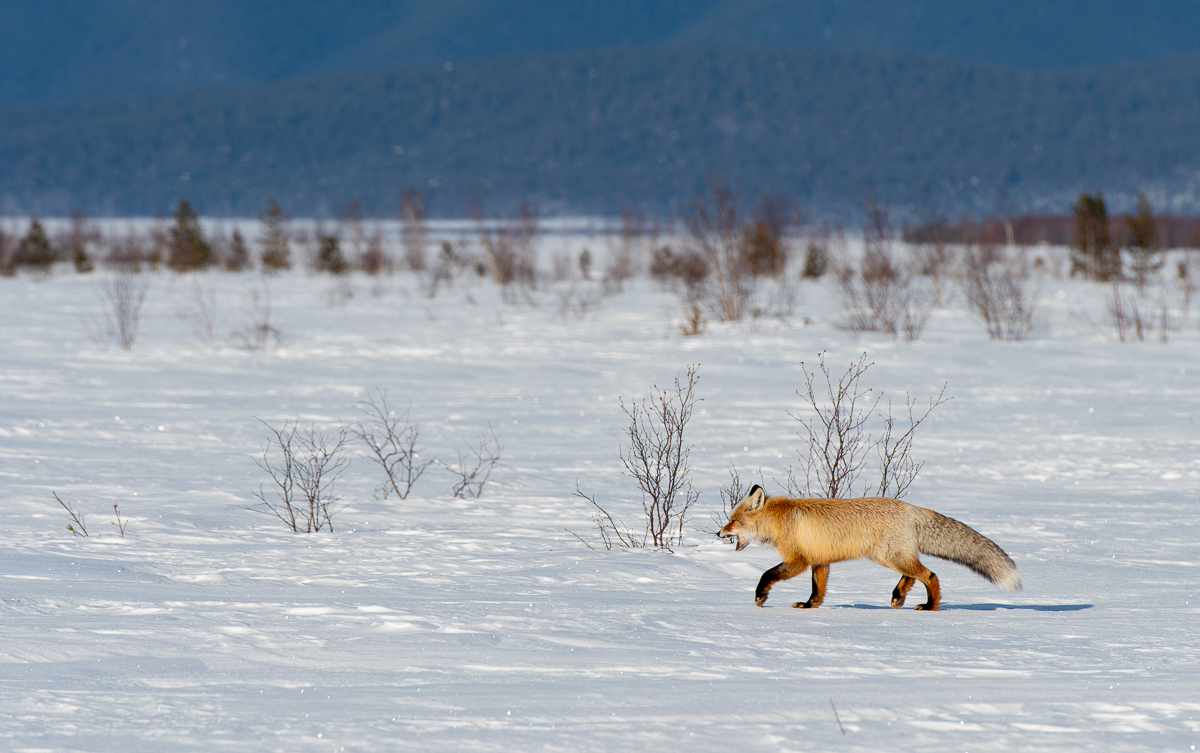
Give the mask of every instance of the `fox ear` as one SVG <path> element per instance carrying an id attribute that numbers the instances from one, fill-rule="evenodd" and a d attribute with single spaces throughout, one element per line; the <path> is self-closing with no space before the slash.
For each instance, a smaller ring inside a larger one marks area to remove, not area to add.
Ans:
<path id="1" fill-rule="evenodd" d="M 751 488 L 744 501 L 746 505 L 747 512 L 752 512 L 758 509 L 764 505 L 766 500 L 765 492 L 759 485 L 755 484 Z"/>

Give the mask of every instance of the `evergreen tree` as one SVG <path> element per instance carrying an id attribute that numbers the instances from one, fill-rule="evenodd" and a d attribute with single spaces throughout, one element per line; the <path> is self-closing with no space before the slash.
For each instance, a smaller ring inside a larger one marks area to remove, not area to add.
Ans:
<path id="1" fill-rule="evenodd" d="M 292 265 L 288 224 L 288 220 L 274 199 L 269 199 L 266 212 L 260 219 L 261 227 L 259 238 L 260 256 L 263 271 L 269 273 L 290 269 Z"/>
<path id="2" fill-rule="evenodd" d="M 202 269 L 212 264 L 213 256 L 211 247 L 205 238 L 198 216 L 188 200 L 181 198 L 173 215 L 175 223 L 171 228 L 168 246 L 168 266 L 175 271 L 181 273 Z"/>
<path id="3" fill-rule="evenodd" d="M 1136 279 L 1139 290 L 1143 288 L 1148 277 L 1162 269 L 1164 262 L 1164 249 L 1158 245 L 1157 227 L 1150 203 L 1140 191 L 1137 197 L 1137 213 L 1125 218 L 1128 240 L 1127 244 L 1130 256 L 1130 270 Z"/>
<path id="4" fill-rule="evenodd" d="M 16 262 L 18 266 L 29 267 L 43 274 L 49 273 L 55 260 L 55 254 L 48 236 L 42 224 L 38 218 L 34 216 L 31 220 L 28 231 L 19 243 Z"/>
<path id="5" fill-rule="evenodd" d="M 79 210 L 71 213 L 71 223 L 70 230 L 66 237 L 67 250 L 77 273 L 86 274 L 94 271 L 94 262 L 88 253 L 87 248 L 88 242 L 96 239 L 95 231 L 88 227 L 85 216 Z"/>
<path id="6" fill-rule="evenodd" d="M 349 265 L 340 248 L 339 240 L 336 235 L 323 235 L 320 239 L 320 244 L 317 262 L 318 271 L 339 275 L 345 274 L 349 269 Z"/>
<path id="7" fill-rule="evenodd" d="M 238 229 L 235 228 L 232 233 L 230 241 L 229 254 L 225 261 L 225 267 L 227 271 L 234 272 L 239 272 L 251 267 L 252 263 L 249 254 L 249 250 L 244 238 Z"/>
<path id="8" fill-rule="evenodd" d="M 1093 195 L 1082 192 L 1073 207 L 1075 222 L 1075 236 L 1071 251 L 1071 274 L 1083 273 L 1087 280 L 1105 282 L 1121 278 L 1121 263 L 1119 249 L 1112 243 L 1105 200 L 1101 191 Z"/>

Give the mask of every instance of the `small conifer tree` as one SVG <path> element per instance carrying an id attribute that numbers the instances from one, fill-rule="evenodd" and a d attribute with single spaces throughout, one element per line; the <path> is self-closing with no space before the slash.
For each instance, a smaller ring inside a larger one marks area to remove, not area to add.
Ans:
<path id="1" fill-rule="evenodd" d="M 17 265 L 31 268 L 40 273 L 45 274 L 49 273 L 55 260 L 55 254 L 48 236 L 41 222 L 37 217 L 33 217 L 26 235 L 20 241 L 17 252 Z"/>
<path id="2" fill-rule="evenodd" d="M 202 269 L 212 264 L 213 256 L 212 248 L 205 238 L 197 213 L 187 199 L 180 199 L 173 215 L 175 222 L 170 231 L 168 246 L 168 265 L 172 270 L 181 273 Z"/>
<path id="3" fill-rule="evenodd" d="M 274 199 L 269 199 L 266 212 L 260 219 L 261 227 L 259 242 L 261 253 L 260 261 L 264 272 L 272 273 L 290 269 L 292 265 L 288 224 L 288 220 Z"/>
<path id="4" fill-rule="evenodd" d="M 1164 250 L 1158 244 L 1157 226 L 1150 203 L 1140 191 L 1137 197 L 1137 213 L 1125 218 L 1128 241 L 1128 248 L 1130 256 L 1130 269 L 1140 290 L 1144 288 L 1147 278 L 1161 269 L 1164 263 Z"/>
<path id="5" fill-rule="evenodd" d="M 323 235 L 320 239 L 320 243 L 317 261 L 317 270 L 335 275 L 344 275 L 349 269 L 349 264 L 341 251 L 338 237 L 334 235 Z"/>
<path id="6" fill-rule="evenodd" d="M 809 241 L 806 248 L 803 271 L 802 273 L 805 278 L 812 279 L 818 279 L 824 275 L 828 268 L 828 252 L 824 245 L 813 241 Z"/>
<path id="7" fill-rule="evenodd" d="M 239 272 L 249 268 L 252 266 L 248 247 L 244 238 L 238 229 L 235 228 L 232 233 L 229 248 L 229 254 L 225 261 L 225 267 L 227 271 L 234 272 Z"/>
<path id="8" fill-rule="evenodd" d="M 1112 281 L 1121 277 L 1121 263 L 1119 249 L 1113 244 L 1109 230 L 1107 210 L 1103 194 L 1099 192 L 1093 194 L 1081 193 L 1073 207 L 1075 223 L 1075 236 L 1071 251 L 1071 274 L 1082 273 L 1088 280 L 1102 282 Z"/>

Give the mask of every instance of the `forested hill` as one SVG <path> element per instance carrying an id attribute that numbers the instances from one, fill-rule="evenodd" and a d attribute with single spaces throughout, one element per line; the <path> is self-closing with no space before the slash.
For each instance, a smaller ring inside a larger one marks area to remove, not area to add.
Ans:
<path id="1" fill-rule="evenodd" d="M 1146 61 L 1200 52 L 1200 16 L 1194 3 L 1175 0 L 970 0 L 609 0 L 357 0 L 348 3 L 308 0 L 6 0 L 0 4 L 0 104 L 79 100 L 235 86 L 306 76 L 381 70 L 413 64 L 561 51 L 640 46 L 710 44 L 910 55 L 1031 69 Z"/>
<path id="2" fill-rule="evenodd" d="M 669 208 L 716 175 L 749 193 L 786 190 L 821 212 L 846 208 L 864 185 L 894 204 L 918 202 L 927 184 L 945 208 L 995 210 L 1003 200 L 1017 210 L 1062 209 L 1077 190 L 1149 191 L 1163 210 L 1196 210 L 1191 180 L 1200 172 L 1200 56 L 1074 69 L 1017 70 L 928 58 L 845 52 L 655 46 L 612 51 L 569 51 L 497 59 L 414 65 L 389 71 L 309 78 L 225 89 L 79 103 L 27 104 L 0 109 L 0 210 L 59 214 L 75 208 L 106 214 L 166 212 L 183 195 L 208 214 L 259 214 L 271 195 L 292 213 L 332 213 L 357 197 L 367 211 L 393 213 L 400 189 L 424 188 L 434 213 L 460 213 L 471 196 L 492 204 L 532 197 L 548 211 L 610 211 L 627 202 Z"/>

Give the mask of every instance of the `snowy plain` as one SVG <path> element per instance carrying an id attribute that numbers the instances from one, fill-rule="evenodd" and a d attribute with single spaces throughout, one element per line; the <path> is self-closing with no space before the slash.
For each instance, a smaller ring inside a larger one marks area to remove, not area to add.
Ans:
<path id="1" fill-rule="evenodd" d="M 799 283 L 793 314 L 679 335 L 680 301 L 642 277 L 604 298 L 595 283 L 554 283 L 512 304 L 491 283 L 467 275 L 428 299 L 413 276 L 351 277 L 348 288 L 298 270 L 268 281 L 279 345 L 260 352 L 237 347 L 227 334 L 242 325 L 258 274 L 152 275 L 138 342 L 128 353 L 92 340 L 105 272 L 78 276 L 64 266 L 48 279 L 0 277 L 0 748 L 24 751 L 762 750 L 774 751 L 1194 750 L 1200 742 L 1200 338 L 1194 319 L 1166 342 L 1119 343 L 1107 324 L 1103 288 L 1049 277 L 1042 280 L 1043 327 L 1022 343 L 993 342 L 955 296 L 914 343 L 842 331 L 831 281 Z M 808 593 L 807 575 L 778 585 L 763 610 L 753 605 L 753 587 L 777 555 L 759 546 L 739 552 L 704 533 L 731 465 L 773 493 L 799 447 L 797 390 L 821 350 L 841 369 L 864 352 L 874 363 L 864 383 L 896 399 L 952 395 L 920 430 L 914 453 L 927 464 L 906 500 L 960 519 L 1000 543 L 1020 568 L 1026 590 L 1005 592 L 956 565 L 926 558 L 943 583 L 942 612 L 888 609 L 895 574 L 865 561 L 833 566 L 825 606 L 804 612 L 787 606 Z M 490 424 L 504 442 L 503 465 L 478 499 L 454 499 L 446 473 L 432 469 L 407 500 L 374 498 L 381 474 L 365 457 L 356 457 L 338 487 L 348 506 L 334 517 L 334 533 L 299 535 L 246 508 L 266 477 L 255 464 L 270 425 L 294 418 L 326 428 L 359 420 L 357 405 L 371 386 L 387 390 L 391 407 L 410 408 L 429 453 L 447 457 Z M 636 521 L 641 497 L 618 463 L 627 403 L 666 385 L 690 364 L 699 364 L 699 408 L 688 428 L 698 505 L 676 552 L 589 549 L 592 509 L 571 493 L 577 485 L 630 523 Z M 216 296 L 219 343 L 205 345 L 179 315 L 197 282 Z M 53 491 L 85 514 L 91 537 L 72 537 Z M 542 260 L 564 247 L 574 256 L 587 238 L 543 239 Z M 111 523 L 114 502 L 129 523 L 123 538 Z"/>

